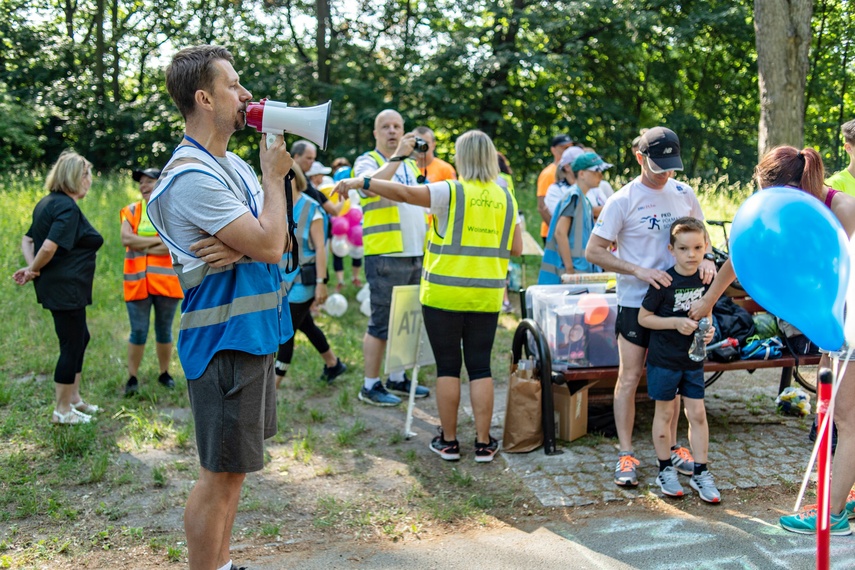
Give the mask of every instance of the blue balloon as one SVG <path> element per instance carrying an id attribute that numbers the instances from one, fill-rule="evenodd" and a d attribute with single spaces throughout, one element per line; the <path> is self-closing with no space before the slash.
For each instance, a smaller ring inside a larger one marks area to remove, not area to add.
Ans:
<path id="1" fill-rule="evenodd" d="M 750 296 L 769 312 L 793 324 L 822 349 L 833 351 L 840 349 L 844 342 L 844 306 L 850 271 L 847 236 L 839 221 L 821 201 L 806 192 L 791 188 L 769 188 L 757 192 L 742 204 L 733 220 L 730 247 L 733 264 L 738 280 Z"/>

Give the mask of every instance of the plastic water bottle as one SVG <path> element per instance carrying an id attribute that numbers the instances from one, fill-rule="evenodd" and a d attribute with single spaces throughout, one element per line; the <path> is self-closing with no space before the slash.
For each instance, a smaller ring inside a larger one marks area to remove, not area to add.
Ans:
<path id="1" fill-rule="evenodd" d="M 696 362 L 700 362 L 704 360 L 706 356 L 706 348 L 704 340 L 705 335 L 709 331 L 711 324 L 709 318 L 705 317 L 698 322 L 698 327 L 695 331 L 693 341 L 688 353 L 691 359 Z"/>

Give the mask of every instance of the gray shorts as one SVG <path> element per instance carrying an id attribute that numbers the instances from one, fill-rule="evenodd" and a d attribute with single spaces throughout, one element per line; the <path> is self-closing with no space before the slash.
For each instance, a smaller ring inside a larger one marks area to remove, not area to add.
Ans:
<path id="1" fill-rule="evenodd" d="M 423 257 L 394 257 L 373 255 L 365 257 L 365 273 L 370 289 L 370 296 L 371 314 L 368 325 L 368 334 L 381 340 L 387 340 L 392 292 L 393 287 L 403 285 L 416 285 L 420 283 Z"/>
<path id="2" fill-rule="evenodd" d="M 264 462 L 264 441 L 277 433 L 274 355 L 259 356 L 232 350 L 225 350 L 215 354 L 201 377 L 187 382 L 191 409 L 194 417 L 197 445 L 201 466 L 212 472 L 245 473 L 262 470 Z"/>

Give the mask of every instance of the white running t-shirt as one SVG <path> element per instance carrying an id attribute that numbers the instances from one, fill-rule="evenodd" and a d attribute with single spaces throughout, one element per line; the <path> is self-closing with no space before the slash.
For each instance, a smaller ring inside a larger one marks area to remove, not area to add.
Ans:
<path id="1" fill-rule="evenodd" d="M 675 264 L 675 259 L 668 250 L 671 224 L 678 218 L 688 216 L 704 220 L 701 208 L 693 189 L 685 184 L 669 179 L 664 188 L 657 190 L 644 186 L 638 177 L 627 184 L 607 200 L 592 233 L 617 245 L 615 257 L 644 268 L 666 270 Z M 640 308 L 649 284 L 630 275 L 617 274 L 617 301 L 619 306 Z"/>

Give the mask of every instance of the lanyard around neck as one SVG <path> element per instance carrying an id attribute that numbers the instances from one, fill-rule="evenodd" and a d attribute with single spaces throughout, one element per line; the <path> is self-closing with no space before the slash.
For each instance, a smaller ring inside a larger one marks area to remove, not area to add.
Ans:
<path id="1" fill-rule="evenodd" d="M 235 168 L 235 172 L 241 180 L 243 184 L 247 200 L 247 204 L 254 217 L 258 218 L 258 214 L 257 205 L 246 181 L 237 169 Z M 204 152 L 219 164 L 219 162 L 204 146 L 187 134 L 185 133 L 184 138 L 200 150 Z"/>

